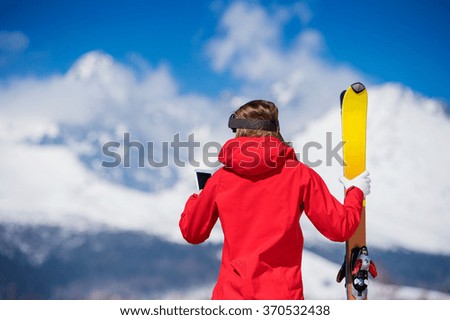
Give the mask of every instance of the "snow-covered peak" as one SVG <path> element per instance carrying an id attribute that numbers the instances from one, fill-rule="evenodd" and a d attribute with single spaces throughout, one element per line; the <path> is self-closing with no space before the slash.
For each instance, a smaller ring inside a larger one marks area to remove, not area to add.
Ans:
<path id="1" fill-rule="evenodd" d="M 450 224 L 450 172 L 447 167 L 450 162 L 450 150 L 447 145 L 450 134 L 450 121 L 439 101 L 417 95 L 409 89 L 397 84 L 386 84 L 381 86 L 368 87 L 369 100 L 367 142 L 367 167 L 372 179 L 372 192 L 367 199 L 367 236 L 369 244 L 387 248 L 406 248 L 412 250 L 450 253 L 450 235 L 446 227 Z M 334 148 L 341 139 L 340 110 L 337 104 L 334 109 L 330 110 L 317 120 L 309 124 L 306 130 L 295 136 L 294 141 L 300 152 L 303 145 L 310 141 L 319 142 L 324 148 L 308 154 L 309 160 L 324 159 L 323 163 L 315 169 L 322 175 L 332 191 L 341 200 L 343 196 L 342 185 L 336 180 L 342 173 L 342 167 L 336 160 L 330 165 L 325 164 L 327 136 L 332 137 L 331 147 Z M 322 240 L 305 219 L 304 224 L 308 230 L 306 235 Z"/>

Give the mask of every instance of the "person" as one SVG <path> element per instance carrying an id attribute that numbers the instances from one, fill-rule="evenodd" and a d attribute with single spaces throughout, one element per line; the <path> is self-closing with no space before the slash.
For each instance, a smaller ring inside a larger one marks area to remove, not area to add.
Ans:
<path id="1" fill-rule="evenodd" d="M 181 215 L 179 226 L 185 240 L 193 244 L 199 244 L 207 240 L 214 225 L 219 218 L 224 236 L 221 263 L 217 281 L 213 290 L 212 299 L 304 299 L 301 268 L 303 244 L 304 240 L 300 225 L 300 216 L 304 212 L 319 232 L 332 241 L 347 241 L 359 225 L 363 199 L 370 191 L 370 180 L 366 172 L 352 180 L 342 180 L 347 190 L 343 205 L 331 194 L 323 180 L 314 170 L 297 160 L 293 149 L 282 139 L 278 119 L 278 109 L 274 103 L 262 100 L 253 100 L 240 107 L 229 119 L 229 126 L 236 133 L 236 137 L 226 142 L 220 151 L 218 158 L 223 165 L 207 182 L 202 192 L 190 196 Z"/>

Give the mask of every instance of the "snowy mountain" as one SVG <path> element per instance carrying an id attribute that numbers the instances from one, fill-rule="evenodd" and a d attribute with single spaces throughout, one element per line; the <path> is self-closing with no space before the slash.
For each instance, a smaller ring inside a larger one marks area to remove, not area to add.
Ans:
<path id="1" fill-rule="evenodd" d="M 199 247 L 190 247 L 165 241 L 156 237 L 137 232 L 117 232 L 105 230 L 98 232 L 76 232 L 58 227 L 38 226 L 34 227 L 15 225 L 0 225 L 0 299 L 126 299 L 159 298 L 168 291 L 188 292 L 191 287 L 214 281 L 218 264 L 217 255 L 218 245 L 205 245 Z"/>
<path id="2" fill-rule="evenodd" d="M 192 165 L 176 166 L 175 158 L 188 162 L 191 155 L 205 167 L 203 146 L 210 142 L 221 144 L 232 136 L 225 126 L 229 113 L 255 92 L 251 86 L 237 95 L 228 95 L 215 100 L 198 94 L 181 93 L 167 67 L 147 67 L 139 72 L 101 52 L 91 52 L 80 58 L 67 73 L 42 79 L 18 79 L 0 88 L 0 145 L 4 151 L 0 160 L 0 259 L 10 273 L 0 272 L 0 286 L 5 297 L 5 282 L 11 276 L 25 297 L 63 297 L 54 292 L 72 292 L 75 298 L 82 290 L 76 286 L 91 286 L 85 298 L 94 297 L 99 270 L 114 265 L 104 283 L 98 283 L 99 292 L 118 291 L 120 297 L 131 297 L 122 288 L 135 288 L 141 283 L 146 284 L 139 297 L 177 297 L 190 288 L 199 294 L 208 291 L 215 276 L 216 256 L 222 237 L 218 225 L 204 252 L 184 244 L 178 229 L 178 219 L 186 199 L 195 189 Z M 369 94 L 368 166 L 373 182 L 372 194 L 367 198 L 368 240 L 372 254 L 386 274 L 373 288 L 384 288 L 383 283 L 403 287 L 394 290 L 399 298 L 421 297 L 444 298 L 449 296 L 410 288 L 425 288 L 450 293 L 450 278 L 444 271 L 450 267 L 450 237 L 446 227 L 450 224 L 450 173 L 447 168 L 450 158 L 447 139 L 450 135 L 450 121 L 439 101 L 420 96 L 397 84 L 372 85 L 366 82 Z M 327 159 L 327 150 L 333 149 L 340 141 L 340 123 L 338 93 L 331 100 L 320 98 L 317 111 L 299 107 L 301 101 L 312 101 L 325 86 L 310 84 L 311 93 L 288 86 L 286 80 L 274 79 L 265 86 L 274 90 L 271 98 L 280 98 L 281 125 L 285 138 L 290 139 L 303 161 L 324 160 L 320 166 L 312 165 L 324 178 L 334 195 L 342 199 L 342 186 L 336 181 L 343 169 L 335 159 Z M 321 297 L 322 289 L 330 287 L 330 298 L 342 298 L 342 286 L 332 284 L 344 249 L 326 241 L 303 216 L 301 222 L 304 229 L 306 249 L 304 267 L 311 298 Z M 170 280 L 172 276 L 180 276 L 180 269 L 170 267 L 170 276 L 165 276 L 158 262 L 176 266 L 185 262 L 194 251 L 212 268 L 207 272 L 196 263 L 190 271 L 206 274 L 180 286 Z M 30 269 L 50 276 L 60 269 L 50 266 L 54 261 L 62 269 L 80 268 L 93 275 L 62 274 L 42 292 L 35 292 L 33 285 L 40 285 L 25 275 Z M 184 148 L 179 156 L 170 147 L 177 134 L 181 141 L 187 141 L 191 133 L 200 145 L 190 156 Z M 109 142 L 118 142 L 121 146 L 114 149 L 123 161 L 116 168 L 106 168 L 100 164 L 113 159 L 104 155 L 103 146 Z M 124 267 L 135 262 L 140 266 L 139 276 L 119 286 L 112 281 L 121 274 L 126 278 L 132 273 Z M 169 143 L 168 166 L 157 168 L 148 164 L 149 153 L 160 162 L 164 156 L 164 143 Z M 125 133 L 130 139 L 143 145 L 145 168 L 139 165 L 139 147 L 125 149 Z M 157 261 L 146 256 L 146 250 L 161 248 L 166 250 Z M 91 259 L 96 253 L 110 263 L 98 266 Z M 135 247 L 141 258 L 131 261 L 126 254 Z M 111 244 L 121 241 L 126 246 L 118 251 Z M 323 148 L 307 148 L 309 142 L 319 143 Z M 161 274 L 161 279 L 152 277 L 151 272 Z M 344 71 L 343 80 L 353 75 Z M 123 165 L 128 155 L 130 166 Z M 148 270 L 141 266 L 156 264 Z M 425 261 L 435 262 L 426 266 Z"/>
<path id="3" fill-rule="evenodd" d="M 438 102 L 418 96 L 406 88 L 392 83 L 384 86 L 369 88 L 369 100 L 367 146 L 367 167 L 373 180 L 372 191 L 367 200 L 367 237 L 371 244 L 388 249 L 402 248 L 410 250 L 446 254 L 450 253 L 450 235 L 447 231 L 447 227 L 450 223 L 450 172 L 447 168 L 450 158 L 450 151 L 447 140 L 450 135 L 450 120 Z M 311 160 L 326 159 L 325 149 L 327 136 L 332 137 L 332 149 L 340 140 L 339 108 L 336 106 L 292 139 L 298 148 L 310 141 L 318 142 L 323 146 L 323 150 L 308 154 Z M 334 158 L 331 165 L 321 165 L 315 168 L 324 178 L 333 194 L 342 199 L 342 187 L 336 180 L 342 173 L 342 167 Z"/>

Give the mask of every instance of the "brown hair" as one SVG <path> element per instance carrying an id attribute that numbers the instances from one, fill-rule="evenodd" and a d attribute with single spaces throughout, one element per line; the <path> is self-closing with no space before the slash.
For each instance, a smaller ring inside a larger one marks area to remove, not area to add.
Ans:
<path id="1" fill-rule="evenodd" d="M 254 100 L 245 104 L 238 109 L 235 113 L 237 119 L 250 119 L 267 120 L 271 120 L 275 121 L 278 120 L 278 110 L 277 106 L 273 103 L 269 101 L 261 100 Z M 236 137 L 255 137 L 272 136 L 284 142 L 284 140 L 280 133 L 279 126 L 277 131 L 270 131 L 259 129 L 256 130 L 252 129 L 236 129 Z"/>

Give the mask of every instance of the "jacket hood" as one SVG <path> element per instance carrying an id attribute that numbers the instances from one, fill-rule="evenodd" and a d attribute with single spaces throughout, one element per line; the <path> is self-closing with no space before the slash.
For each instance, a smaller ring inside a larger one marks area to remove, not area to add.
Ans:
<path id="1" fill-rule="evenodd" d="M 271 172 L 284 165 L 287 160 L 296 159 L 294 150 L 278 139 L 270 136 L 265 137 L 241 137 L 232 139 L 226 142 L 219 154 L 218 159 L 227 168 L 239 175 L 248 176 L 253 176 Z"/>

